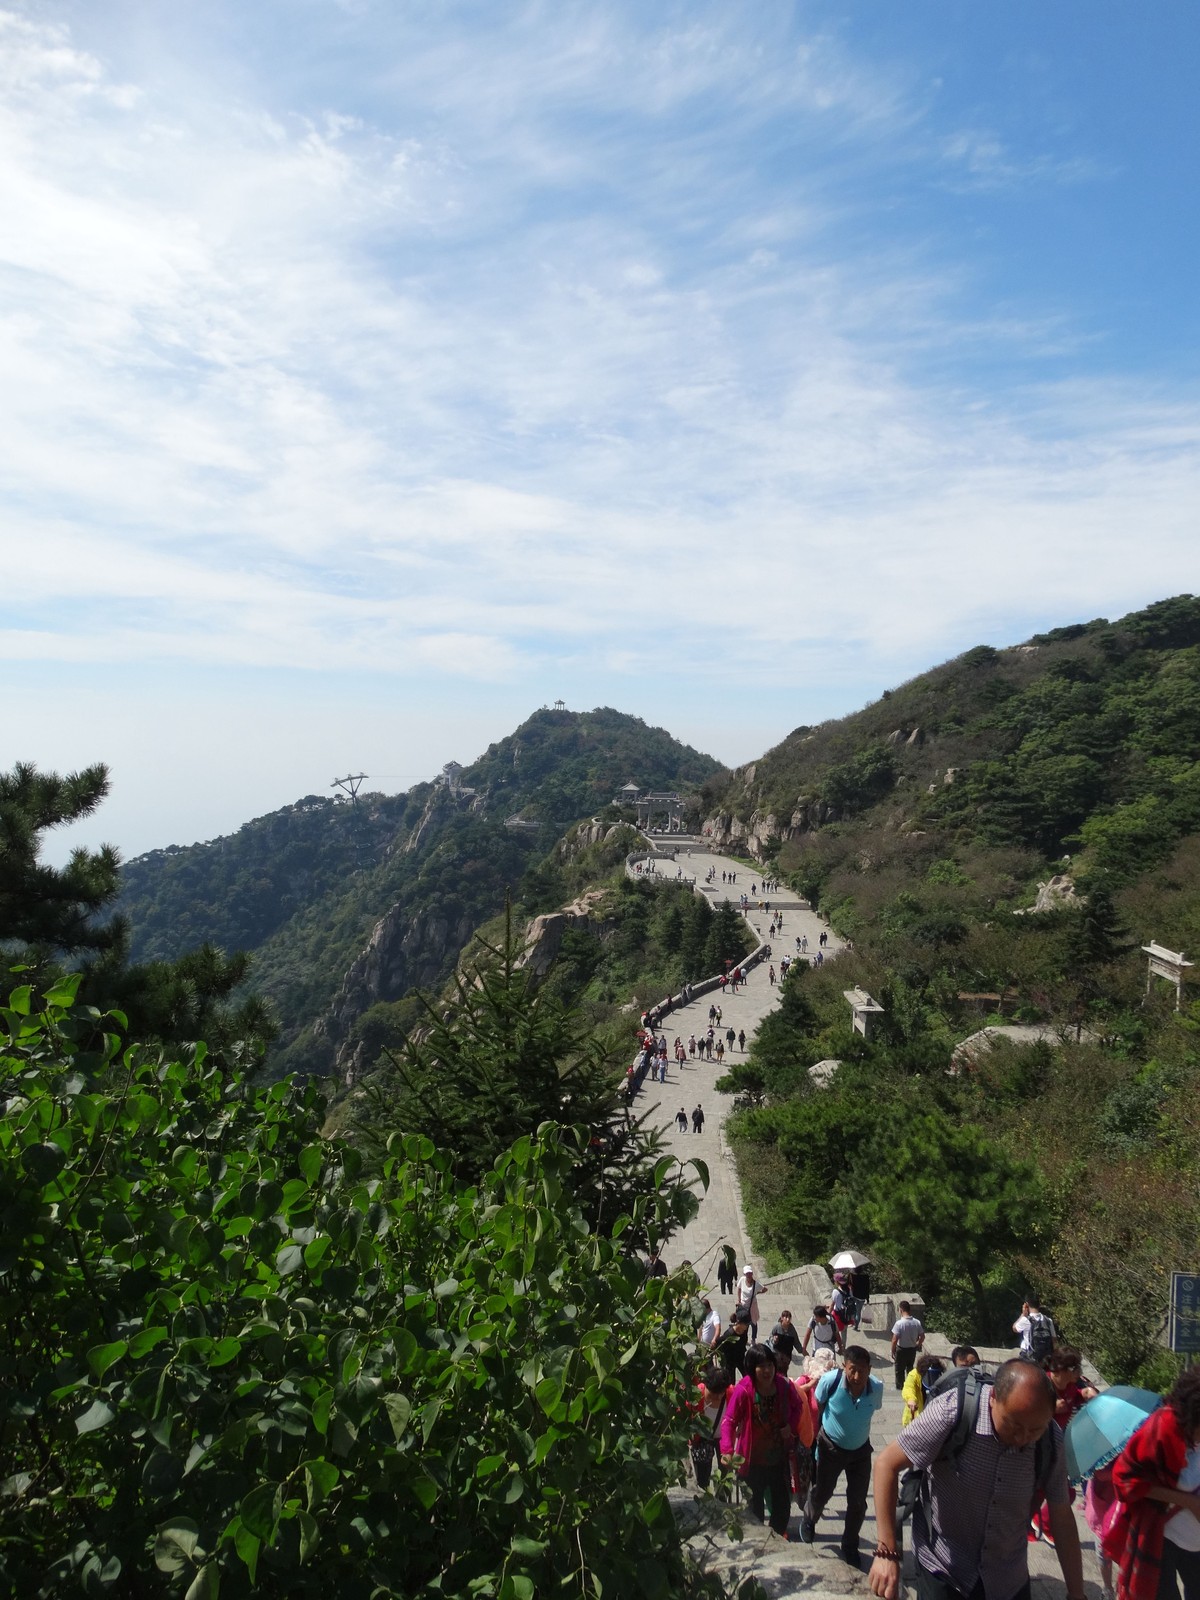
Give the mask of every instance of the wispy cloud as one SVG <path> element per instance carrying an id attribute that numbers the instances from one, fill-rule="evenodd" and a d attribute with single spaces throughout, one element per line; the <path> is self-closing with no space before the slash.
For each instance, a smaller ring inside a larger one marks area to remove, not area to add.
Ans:
<path id="1" fill-rule="evenodd" d="M 962 128 L 945 137 L 941 143 L 940 152 L 948 170 L 947 182 L 982 188 L 1010 188 L 1030 183 L 1047 184 L 1075 184 L 1102 180 L 1113 175 L 1114 169 L 1090 157 L 1077 155 L 1061 156 L 1043 152 L 1020 157 L 995 133 L 977 129 Z"/>
<path id="2" fill-rule="evenodd" d="M 881 233 L 876 215 L 906 173 L 982 186 L 1103 179 L 1082 157 L 1014 157 L 998 134 L 937 128 L 911 80 L 856 59 L 843 41 L 780 16 L 538 5 L 512 11 L 451 7 L 418 23 L 396 8 L 342 7 L 327 71 L 288 58 L 274 79 L 222 75 L 218 53 L 184 75 L 149 48 L 128 58 L 27 12 L 0 13 L 0 291 L 0 478 L 27 611 L 0 647 L 12 660 L 217 662 L 305 669 L 347 666 L 519 679 L 547 660 L 710 676 L 794 669 L 838 638 L 878 658 L 979 625 L 1037 589 L 1072 615 L 1128 583 L 1129 528 L 1152 521 L 1166 586 L 1179 583 L 1197 491 L 1197 396 L 1151 396 L 1117 374 L 1066 387 L 1053 364 L 1094 338 L 1057 309 L 980 307 L 968 294 L 969 266 L 917 232 Z M 754 629 L 712 630 L 714 596 L 733 581 L 757 597 Z M 999 386 L 972 370 L 973 361 L 1017 370 Z"/>

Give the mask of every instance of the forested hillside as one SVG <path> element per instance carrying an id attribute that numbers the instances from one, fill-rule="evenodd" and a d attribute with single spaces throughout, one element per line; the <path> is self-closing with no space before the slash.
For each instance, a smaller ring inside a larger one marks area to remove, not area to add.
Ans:
<path id="1" fill-rule="evenodd" d="M 1184 595 L 1119 620 L 1061 628 L 1009 650 L 975 649 L 840 722 L 797 731 L 753 767 L 709 786 L 710 830 L 752 842 L 854 942 L 853 953 L 818 972 L 798 972 L 748 1060 L 730 1074 L 746 1105 L 733 1127 L 755 1235 L 778 1263 L 817 1258 L 848 1236 L 872 1241 L 879 1259 L 910 1282 L 915 1279 L 966 1327 L 1004 1329 L 1024 1285 L 1038 1288 L 1113 1377 L 1152 1371 L 1171 1269 L 1192 1269 L 1200 1217 L 1200 992 L 1192 987 L 1177 1015 L 1173 987 L 1158 982 L 1146 993 L 1146 942 L 1194 952 L 1200 947 L 1200 601 Z M 870 1041 L 853 1032 L 843 990 L 859 984 L 885 1008 Z M 1034 1042 L 956 1048 L 985 1025 L 1018 1023 L 1045 1036 Z M 817 1089 L 807 1070 L 819 1060 L 841 1061 L 829 1088 Z"/>
<path id="2" fill-rule="evenodd" d="M 135 957 L 169 957 L 204 940 L 253 954 L 251 982 L 274 1006 L 282 1031 L 273 1059 L 276 1070 L 331 1071 L 339 1047 L 361 1009 L 443 981 L 474 928 L 496 913 L 525 870 L 570 823 L 609 805 L 622 783 L 692 791 L 720 770 L 718 763 L 631 716 L 603 707 L 590 713 L 541 710 L 447 783 L 423 784 L 398 797 L 360 794 L 356 807 L 313 796 L 248 824 L 228 838 L 146 855 L 126 865 L 119 908 L 130 920 Z M 388 924 L 358 969 L 351 971 L 384 918 Z M 517 831 L 504 825 L 514 815 L 542 827 Z"/>
<path id="3" fill-rule="evenodd" d="M 630 1055 L 632 1017 L 688 983 L 707 977 L 748 953 L 752 944 L 743 918 L 729 905 L 714 907 L 688 884 L 664 877 L 631 879 L 624 870 L 625 856 L 640 843 L 637 831 L 628 825 L 599 826 L 583 824 L 564 837 L 546 857 L 525 871 L 510 911 L 478 929 L 469 951 L 473 960 L 485 949 L 503 946 L 511 935 L 539 988 L 579 1015 L 613 1082 L 619 1082 Z M 425 1093 L 415 1094 L 396 1065 L 414 1026 L 429 1026 L 429 1007 L 412 995 L 398 1002 L 379 1002 L 359 1014 L 348 1041 L 354 1082 L 373 1091 L 369 1121 L 374 1130 L 395 1125 L 411 1132 Z M 436 1016 L 455 998 L 453 983 L 432 1001 Z M 335 1125 L 344 1122 L 344 1106 Z"/>

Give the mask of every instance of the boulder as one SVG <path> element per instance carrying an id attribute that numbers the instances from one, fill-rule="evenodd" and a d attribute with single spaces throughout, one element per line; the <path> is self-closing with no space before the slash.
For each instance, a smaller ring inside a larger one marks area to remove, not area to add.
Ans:
<path id="1" fill-rule="evenodd" d="M 1045 882 L 1039 882 L 1034 904 L 1030 907 L 1016 910 L 1014 915 L 1022 915 L 1049 912 L 1063 906 L 1080 906 L 1084 900 L 1077 892 L 1074 881 L 1069 874 L 1057 874 Z"/>

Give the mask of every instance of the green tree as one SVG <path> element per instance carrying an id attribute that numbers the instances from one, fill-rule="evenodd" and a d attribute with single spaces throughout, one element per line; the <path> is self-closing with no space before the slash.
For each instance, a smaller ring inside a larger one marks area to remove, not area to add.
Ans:
<path id="1" fill-rule="evenodd" d="M 38 772 L 32 765 L 20 764 L 9 774 L 0 774 L 0 945 L 7 945 L 9 958 L 22 957 L 46 981 L 72 959 L 83 961 L 79 1001 L 121 1013 L 125 1026 L 139 1037 L 179 1043 L 205 1038 L 214 1048 L 223 1049 L 244 1041 L 267 1042 L 276 1029 L 266 1004 L 256 994 L 232 999 L 247 977 L 249 958 L 240 952 L 228 957 L 209 943 L 173 961 L 129 965 L 129 927 L 123 916 L 96 921 L 119 891 L 119 857 L 111 845 L 94 852 L 76 849 L 64 869 L 53 869 L 38 861 L 45 831 L 89 815 L 109 791 L 107 769 L 100 764 L 66 777 Z"/>
<path id="2" fill-rule="evenodd" d="M 1075 1017 L 1078 1038 L 1081 1034 L 1084 1021 L 1103 1001 L 1108 988 L 1104 969 L 1136 947 L 1122 921 L 1109 890 L 1102 883 L 1090 886 L 1084 903 L 1077 909 L 1062 914 L 1066 917 L 1064 959 L 1064 973 L 1076 996 Z"/>
<path id="3" fill-rule="evenodd" d="M 1040 1179 L 1031 1164 L 1015 1161 L 975 1125 L 955 1125 L 937 1113 L 910 1113 L 891 1123 L 859 1170 L 853 1209 L 858 1232 L 901 1268 L 906 1277 L 933 1292 L 947 1276 L 962 1275 L 971 1286 L 980 1330 L 987 1330 L 988 1316 L 983 1278 L 994 1265 L 1035 1242 L 1044 1200 Z"/>
<path id="4" fill-rule="evenodd" d="M 519 965 L 523 947 L 508 916 L 503 941 L 496 948 L 480 941 L 474 958 L 454 979 L 452 1002 L 445 1009 L 425 1001 L 423 1025 L 413 1030 L 392 1060 L 392 1071 L 370 1089 L 366 1107 L 356 1120 L 360 1133 L 378 1141 L 394 1130 L 427 1135 L 464 1181 L 475 1181 L 514 1141 L 548 1119 L 597 1129 L 607 1126 L 615 1114 L 618 1072 L 579 1013 L 562 999 L 553 984 L 541 983 L 530 968 Z"/>
<path id="5" fill-rule="evenodd" d="M 583 1134 L 568 1182 L 571 1195 L 595 1229 L 606 1232 L 642 1198 L 654 1202 L 643 1231 L 630 1235 L 631 1244 L 661 1243 L 696 1212 L 697 1199 L 658 1133 L 630 1115 L 617 1090 L 623 1085 L 623 1067 L 606 1048 L 606 1041 L 554 983 L 555 968 L 544 983 L 518 964 L 523 947 L 508 917 L 502 943 L 494 948 L 481 941 L 474 961 L 456 977 L 452 1002 L 444 1010 L 424 1001 L 424 1017 L 386 1067 L 366 1084 L 352 1120 L 353 1139 L 375 1160 L 380 1158 L 392 1133 L 427 1135 L 460 1182 L 475 1183 L 513 1143 L 549 1121 L 577 1126 Z"/>
<path id="6" fill-rule="evenodd" d="M 725 971 L 748 953 L 748 940 L 746 926 L 740 914 L 732 904 L 726 901 L 720 904 L 713 915 L 712 923 L 704 948 L 704 964 L 707 974 L 718 974 Z"/>
<path id="7" fill-rule="evenodd" d="M 84 969 L 79 999 L 103 1007 L 114 1007 L 126 1016 L 131 1033 L 175 1045 L 204 1039 L 211 1049 L 223 1050 L 251 1041 L 262 1044 L 275 1037 L 276 1023 L 266 1001 L 254 993 L 235 1000 L 235 992 L 247 979 L 251 958 L 242 951 L 228 957 L 209 943 L 172 961 L 155 961 L 127 966 L 124 942 Z"/>
<path id="8" fill-rule="evenodd" d="M 39 772 L 33 764 L 19 762 L 10 773 L 0 773 L 0 946 L 27 947 L 33 957 L 44 961 L 61 952 L 104 951 L 123 936 L 123 925 L 114 920 L 102 925 L 96 919 L 118 891 L 119 857 L 110 845 L 95 851 L 75 848 L 66 866 L 58 870 L 40 861 L 43 833 L 74 822 L 91 814 L 109 791 L 107 768 L 99 764 L 65 776 Z"/>
<path id="9" fill-rule="evenodd" d="M 679 1474 L 690 1421 L 679 1401 L 691 1379 L 684 1339 L 696 1326 L 691 1273 L 647 1284 L 624 1236 L 652 1223 L 658 1200 L 642 1196 L 611 1236 L 595 1232 L 570 1200 L 567 1183 L 587 1135 L 547 1125 L 506 1152 L 469 1188 L 423 1137 L 396 1138 L 372 1176 L 353 1147 L 320 1138 L 324 1106 L 313 1084 L 256 1087 L 195 1048 L 179 1056 L 122 1044 L 111 1030 L 101 1052 L 79 1052 L 75 1038 L 95 1022 L 70 1010 L 74 979 L 37 1000 L 25 986 L 0 1011 L 0 1372 L 1 1592 L 49 1599 L 81 1593 L 186 1598 L 442 1596 L 526 1600 L 537 1594 L 697 1595 L 702 1583 L 690 1572 L 663 1491 Z"/>
<path id="10" fill-rule="evenodd" d="M 745 1110 L 732 1119 L 728 1129 L 741 1172 L 757 1176 L 759 1181 L 748 1186 L 748 1221 L 754 1238 L 786 1262 L 822 1260 L 837 1228 L 832 1221 L 839 1189 L 887 1113 L 880 1100 L 863 1093 L 861 1083 L 850 1083 L 844 1093 L 839 1086 L 840 1072 L 831 1089 L 811 1092 L 769 1106 Z"/>
<path id="11" fill-rule="evenodd" d="M 842 815 L 852 815 L 875 803 L 894 788 L 897 771 L 896 756 L 886 745 L 873 744 L 857 752 L 848 763 L 830 766 L 821 785 L 824 799 Z"/>

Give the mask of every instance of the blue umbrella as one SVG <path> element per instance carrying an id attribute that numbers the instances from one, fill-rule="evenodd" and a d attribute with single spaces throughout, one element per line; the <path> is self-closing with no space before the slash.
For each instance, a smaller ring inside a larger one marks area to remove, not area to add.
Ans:
<path id="1" fill-rule="evenodd" d="M 1065 1433 L 1068 1475 L 1075 1480 L 1085 1479 L 1115 1459 L 1149 1414 L 1162 1404 L 1162 1396 L 1140 1388 L 1118 1385 L 1103 1391 L 1081 1408 L 1069 1422 Z"/>

